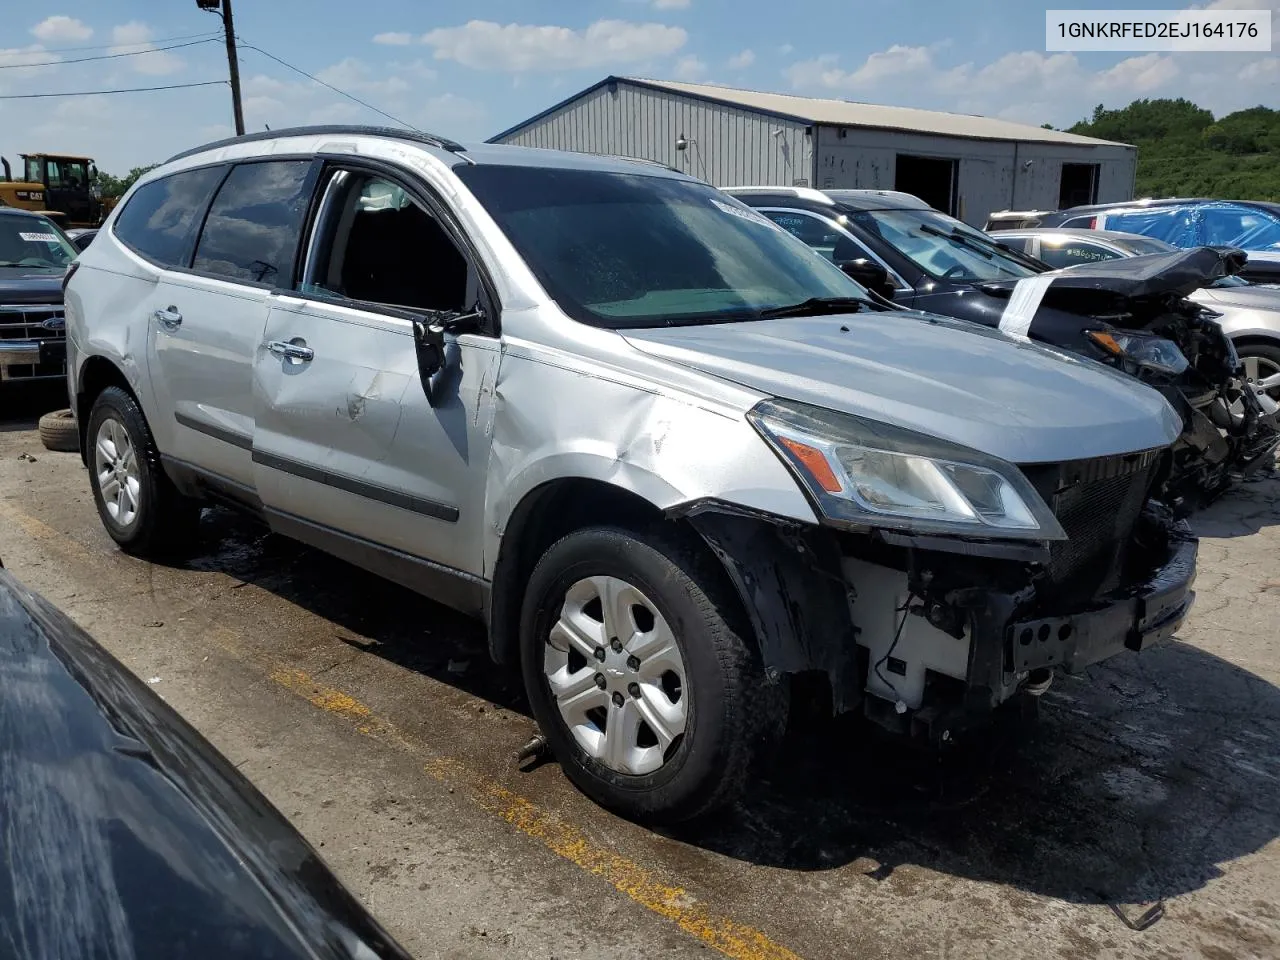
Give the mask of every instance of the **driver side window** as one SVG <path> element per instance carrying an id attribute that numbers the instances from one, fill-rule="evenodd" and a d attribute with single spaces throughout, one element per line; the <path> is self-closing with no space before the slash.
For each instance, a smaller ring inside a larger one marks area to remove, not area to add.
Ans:
<path id="1" fill-rule="evenodd" d="M 398 308 L 463 312 L 476 302 L 478 291 L 477 274 L 433 214 L 424 208 L 397 183 L 374 174 L 346 170 L 334 172 L 325 192 L 325 205 L 318 223 L 302 292 L 324 292 L 353 300 Z"/>

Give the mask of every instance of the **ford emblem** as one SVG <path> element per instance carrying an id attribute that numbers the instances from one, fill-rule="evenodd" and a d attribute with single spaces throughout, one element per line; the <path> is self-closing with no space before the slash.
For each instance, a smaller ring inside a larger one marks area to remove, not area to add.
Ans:
<path id="1" fill-rule="evenodd" d="M 45 319 L 41 324 L 41 328 L 52 331 L 65 329 L 65 318 L 56 316 Z"/>

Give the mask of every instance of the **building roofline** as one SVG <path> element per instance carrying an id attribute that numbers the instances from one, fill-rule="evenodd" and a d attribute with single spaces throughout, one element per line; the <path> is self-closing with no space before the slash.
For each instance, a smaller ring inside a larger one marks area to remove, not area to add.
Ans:
<path id="1" fill-rule="evenodd" d="M 488 138 L 485 142 L 493 144 L 500 143 L 503 139 L 532 125 L 566 107 L 573 102 L 607 86 L 623 83 L 657 92 L 709 102 L 746 112 L 764 115 L 812 126 L 815 122 L 802 116 L 747 106 L 725 99 L 682 91 L 673 90 L 653 81 L 637 78 L 610 75 L 602 80 L 560 101 L 529 118 Z"/>
<path id="2" fill-rule="evenodd" d="M 1087 137 L 1093 143 L 1085 143 L 1028 137 L 1001 137 L 959 133 L 931 133 L 915 128 L 879 123 L 839 123 L 816 119 L 810 115 L 782 111 L 745 104 L 727 97 L 718 97 L 711 93 L 673 88 L 658 80 L 611 75 L 602 80 L 562 100 L 527 119 L 488 138 L 487 143 L 496 143 L 548 117 L 577 100 L 606 86 L 624 83 L 645 89 L 727 107 L 741 111 L 793 122 L 812 127 L 823 127 L 837 129 L 841 127 L 935 136 L 984 142 L 1022 142 L 1074 147 L 1119 147 L 1136 151 L 1136 145 Z M 792 97 L 795 95 L 741 88 L 728 88 L 763 95 Z M 813 98 L 794 97 L 801 100 Z M 698 84 L 703 87 L 713 85 Z"/>

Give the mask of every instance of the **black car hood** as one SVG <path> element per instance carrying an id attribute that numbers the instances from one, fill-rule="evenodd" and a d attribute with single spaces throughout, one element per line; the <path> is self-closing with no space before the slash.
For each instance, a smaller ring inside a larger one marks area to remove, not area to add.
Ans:
<path id="1" fill-rule="evenodd" d="M 1040 302 L 1045 306 L 1084 315 L 1104 314 L 1114 310 L 1126 310 L 1142 303 L 1185 297 L 1223 277 L 1239 273 L 1246 263 L 1247 255 L 1241 250 L 1224 247 L 1200 247 L 1155 254 L 1088 263 L 1042 274 L 1040 278 L 1053 277 Z M 1021 280 L 1011 279 L 978 284 L 980 290 L 998 297 L 1010 297 Z"/>
<path id="2" fill-rule="evenodd" d="M 0 304 L 34 304 L 61 303 L 63 298 L 62 285 L 65 268 L 6 267 L 0 266 Z"/>
<path id="3" fill-rule="evenodd" d="M 0 568 L 0 958 L 102 958 L 106 960 L 225 960 L 254 957 L 288 960 L 410 960 L 343 887 L 308 844 L 253 786 L 167 705 L 54 607 L 28 592 Z"/>

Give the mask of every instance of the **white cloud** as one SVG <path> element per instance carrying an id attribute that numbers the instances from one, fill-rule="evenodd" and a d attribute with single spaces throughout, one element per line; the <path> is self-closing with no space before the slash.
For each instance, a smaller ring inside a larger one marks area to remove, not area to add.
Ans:
<path id="1" fill-rule="evenodd" d="M 93 29 L 78 19 L 62 15 L 53 15 L 40 22 L 30 30 L 31 34 L 45 43 L 64 43 L 85 41 L 93 36 Z"/>
<path id="2" fill-rule="evenodd" d="M 653 0 L 653 7 L 657 9 L 687 9 L 690 5 L 692 0 Z"/>
<path id="3" fill-rule="evenodd" d="M 675 79 L 683 81 L 696 81 L 705 76 L 707 69 L 707 64 L 694 55 L 683 56 L 676 64 L 673 73 Z"/>
<path id="4" fill-rule="evenodd" d="M 138 21 L 133 21 L 112 28 L 112 46 L 108 53 L 116 54 L 120 53 L 139 54 L 125 58 L 127 65 L 137 73 L 152 76 L 164 76 L 178 72 L 185 67 L 185 61 L 177 55 L 164 51 L 156 51 L 151 39 L 154 33 L 149 26 Z"/>
<path id="5" fill-rule="evenodd" d="M 549 71 L 594 68 L 615 64 L 635 63 L 673 54 L 685 45 L 688 36 L 684 29 L 655 23 L 638 23 L 616 20 L 599 20 L 580 32 L 564 26 L 508 24 L 473 20 L 462 26 L 435 29 L 422 36 L 422 42 L 431 47 L 437 59 L 455 61 L 470 68 L 518 72 L 540 70 Z"/>
<path id="6" fill-rule="evenodd" d="M 749 49 L 745 49 L 729 58 L 728 65 L 731 69 L 744 69 L 751 66 L 756 61 L 756 56 L 753 50 Z"/>
<path id="7" fill-rule="evenodd" d="M 341 61 L 316 73 L 317 78 L 340 89 L 353 93 L 387 96 L 402 94 L 410 89 L 410 85 L 406 79 L 398 75 L 375 78 L 371 69 L 368 65 L 356 58 L 348 57 Z"/>
<path id="8" fill-rule="evenodd" d="M 1140 97 L 1186 97 L 1219 115 L 1256 104 L 1265 85 L 1280 80 L 1280 60 L 1267 56 L 1145 53 L 1126 57 L 1103 69 L 1092 68 L 1072 53 L 1048 53 L 1036 50 L 1011 51 L 987 63 L 964 62 L 952 65 L 939 60 L 952 50 L 945 43 L 926 47 L 895 45 L 846 67 L 837 55 L 826 54 L 793 63 L 783 71 L 792 89 L 819 94 L 875 100 L 886 103 L 985 115 L 1036 124 L 1050 122 L 1065 127 L 1086 116 L 1098 102 L 1118 108 Z"/>
<path id="9" fill-rule="evenodd" d="M 22 48 L 0 48 L 0 68 L 4 68 L 0 75 L 0 89 L 9 89 L 9 84 L 4 81 L 19 81 L 48 72 L 49 67 L 28 66 L 32 64 L 46 64 L 63 58 L 46 50 L 39 43 Z"/>
<path id="10" fill-rule="evenodd" d="M 778 47 L 778 53 L 784 56 L 789 55 L 794 51 L 794 46 L 788 42 Z"/>
<path id="11" fill-rule="evenodd" d="M 396 46 L 406 46 L 412 43 L 413 37 L 410 33 L 404 32 L 385 32 L 377 34 L 373 38 L 373 42 L 377 44 Z"/>

